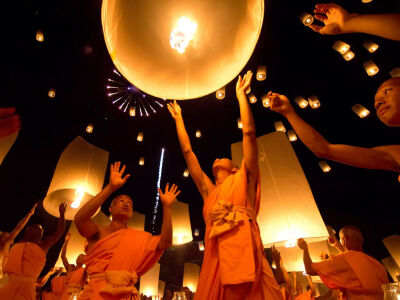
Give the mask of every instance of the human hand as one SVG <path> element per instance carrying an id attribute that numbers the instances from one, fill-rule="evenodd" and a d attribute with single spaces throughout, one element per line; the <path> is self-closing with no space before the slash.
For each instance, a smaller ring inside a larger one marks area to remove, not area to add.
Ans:
<path id="1" fill-rule="evenodd" d="M 290 100 L 284 95 L 283 95 L 270 91 L 267 95 L 267 96 L 270 100 L 271 106 L 270 104 L 270 109 L 275 112 L 277 112 L 281 114 L 286 117 L 288 113 L 289 113 L 295 110 L 294 109 L 290 102 Z"/>
<path id="2" fill-rule="evenodd" d="M 333 3 L 323 4 L 317 4 L 314 11 L 314 18 L 324 23 L 324 26 L 317 25 L 313 24 L 309 26 L 312 30 L 321 34 L 333 35 L 345 33 L 344 29 L 345 23 L 349 18 L 351 16 L 345 9 L 338 5 Z"/>
<path id="3" fill-rule="evenodd" d="M 176 100 L 173 101 L 175 102 L 171 102 L 167 104 L 168 111 L 169 111 L 174 120 L 177 120 L 182 119 L 181 109 Z"/>
<path id="4" fill-rule="evenodd" d="M 297 240 L 297 243 L 300 249 L 304 250 L 302 251 L 308 250 L 308 246 L 306 242 L 303 238 L 301 238 Z"/>
<path id="5" fill-rule="evenodd" d="M 236 86 L 236 94 L 238 98 L 239 96 L 240 95 L 245 95 L 251 84 L 252 77 L 253 73 L 249 70 L 243 77 L 239 76 L 238 79 Z"/>
<path id="6" fill-rule="evenodd" d="M 180 193 L 177 186 L 174 183 L 169 189 L 169 184 L 168 182 L 165 189 L 165 193 L 163 193 L 161 189 L 157 190 L 159 191 L 160 198 L 163 205 L 164 206 L 171 206 L 173 202 L 174 202 L 176 198 Z"/>
<path id="7" fill-rule="evenodd" d="M 279 265 L 281 261 L 281 257 L 280 253 L 277 248 L 276 248 L 274 244 L 271 248 L 272 252 L 272 257 L 275 262 L 276 265 Z"/>
<path id="8" fill-rule="evenodd" d="M 123 177 L 122 177 L 126 167 L 124 164 L 121 170 L 120 169 L 121 162 L 116 162 L 113 164 L 111 164 L 110 169 L 110 175 L 109 184 L 113 191 L 117 190 L 118 189 L 124 185 L 131 175 L 129 174 L 128 174 Z"/>
<path id="9" fill-rule="evenodd" d="M 15 108 L 0 108 L 0 138 L 2 138 L 12 134 L 20 130 L 20 124 L 21 126 L 20 118 L 18 114 L 15 114 Z"/>
<path id="10" fill-rule="evenodd" d="M 35 210 L 37 206 L 37 203 L 35 203 L 33 207 L 31 209 L 29 213 L 31 216 L 35 213 Z"/>
<path id="11" fill-rule="evenodd" d="M 60 217 L 64 217 L 66 211 L 67 205 L 67 203 L 65 202 L 61 203 L 60 203 L 59 207 L 59 211 Z"/>

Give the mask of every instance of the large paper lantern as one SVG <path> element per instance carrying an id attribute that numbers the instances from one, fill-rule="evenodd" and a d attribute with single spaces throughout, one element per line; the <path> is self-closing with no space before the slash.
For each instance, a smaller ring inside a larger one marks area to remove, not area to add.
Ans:
<path id="1" fill-rule="evenodd" d="M 11 148 L 15 142 L 17 138 L 18 134 L 18 132 L 15 133 L 7 136 L 0 139 L 0 165 L 1 165 L 4 159 Z"/>
<path id="2" fill-rule="evenodd" d="M 295 246 L 297 238 L 304 238 L 309 242 L 313 242 L 326 240 L 329 235 L 314 199 L 309 185 L 291 144 L 283 132 L 275 132 L 257 138 L 259 154 L 259 164 L 261 180 L 261 203 L 258 217 L 258 221 L 264 246 L 269 247 L 273 244 L 277 246 Z M 239 166 L 243 156 L 243 147 L 242 142 L 232 144 L 232 159 Z"/>
<path id="3" fill-rule="evenodd" d="M 391 276 L 394 282 L 398 282 L 400 279 L 400 269 L 392 257 L 388 257 L 381 260 L 388 272 Z"/>
<path id="4" fill-rule="evenodd" d="M 160 268 L 160 264 L 156 263 L 149 271 L 142 276 L 140 278 L 140 293 L 142 293 L 147 297 L 151 296 L 153 297 L 158 296 L 159 278 Z"/>
<path id="5" fill-rule="evenodd" d="M 138 88 L 151 95 L 162 98 L 183 100 L 200 97 L 214 92 L 234 79 L 247 63 L 255 47 L 262 27 L 264 11 L 264 0 L 258 0 L 216 1 L 212 0 L 148 0 L 144 1 L 138 0 L 125 1 L 103 0 L 102 9 L 102 22 L 104 37 L 107 48 L 114 63 L 123 76 Z"/>
<path id="6" fill-rule="evenodd" d="M 193 239 L 190 220 L 189 213 L 189 209 L 188 204 L 176 201 L 172 204 L 172 208 L 171 212 L 172 216 L 173 234 L 173 245 L 179 245 L 184 244 L 192 241 Z"/>
<path id="7" fill-rule="evenodd" d="M 67 202 L 67 208 L 65 216 L 67 220 L 72 220 L 79 209 L 88 201 L 102 190 L 108 158 L 108 152 L 92 145 L 79 136 L 72 141 L 62 153 L 57 164 L 56 168 L 45 199 L 43 205 L 46 211 L 52 215 L 58 217 L 59 215 L 59 204 L 63 202 Z"/>
<path id="8" fill-rule="evenodd" d="M 165 281 L 159 280 L 158 289 L 158 296 L 160 300 L 161 300 L 164 294 L 165 288 Z"/>
<path id="9" fill-rule="evenodd" d="M 200 266 L 196 264 L 192 263 L 185 263 L 184 266 L 183 285 L 183 287 L 188 287 L 191 291 L 195 293 L 197 289 L 197 285 L 199 277 L 200 271 Z"/>
<path id="10" fill-rule="evenodd" d="M 385 246 L 398 266 L 400 266 L 400 236 L 398 235 L 393 235 L 383 239 L 383 242 Z"/>

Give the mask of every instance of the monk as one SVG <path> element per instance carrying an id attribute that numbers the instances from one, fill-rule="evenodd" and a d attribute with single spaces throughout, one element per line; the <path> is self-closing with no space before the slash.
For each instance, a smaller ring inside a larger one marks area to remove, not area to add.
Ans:
<path id="1" fill-rule="evenodd" d="M 16 112 L 15 108 L 0 108 L 0 138 L 2 138 L 12 134 L 20 130 L 20 128 L 21 124 L 19 115 Z"/>
<path id="2" fill-rule="evenodd" d="M 400 41 L 400 14 L 370 14 L 366 15 L 354 14 L 350 14 L 342 7 L 333 3 L 325 3 L 323 4 L 317 4 L 314 11 L 315 15 L 313 16 L 319 21 L 323 22 L 323 26 L 313 24 L 309 26 L 312 30 L 321 34 L 334 35 L 348 33 L 363 33 L 370 34 L 393 40 Z"/>
<path id="3" fill-rule="evenodd" d="M 225 299 L 229 300 L 244 299 L 258 300 L 265 299 L 282 299 L 281 293 L 266 259 L 256 218 L 260 204 L 260 191 L 258 161 L 258 151 L 256 137 L 256 129 L 248 100 L 245 91 L 250 87 L 252 74 L 249 70 L 242 80 L 240 75 L 236 86 L 236 92 L 240 109 L 240 114 L 243 125 L 243 147 L 244 159 L 239 169 L 229 158 L 215 159 L 213 166 L 214 183 L 203 171 L 192 149 L 185 127 L 180 107 L 176 101 L 168 104 L 168 109 L 176 124 L 177 133 L 182 151 L 191 175 L 204 201 L 203 214 L 206 225 L 204 258 L 197 289 L 194 300 L 218 300 Z"/>
<path id="4" fill-rule="evenodd" d="M 303 292 L 303 288 L 300 282 L 297 282 L 296 285 L 297 290 L 295 299 L 293 300 L 314 300 L 315 298 L 315 289 L 313 283 L 311 279 L 311 276 L 307 275 L 306 274 L 309 285 L 307 285 L 306 290 L 307 291 Z"/>
<path id="5" fill-rule="evenodd" d="M 298 239 L 298 246 L 304 251 L 303 258 L 306 272 L 310 275 L 318 275 L 328 288 L 335 289 L 339 289 L 346 296 L 348 300 L 374 300 L 383 299 L 383 294 L 382 285 L 389 283 L 386 271 L 383 265 L 373 258 L 367 255 L 363 251 L 363 237 L 362 233 L 357 227 L 351 226 L 344 226 L 339 233 L 340 241 L 345 251 L 336 256 L 332 254 L 329 260 L 316 263 L 313 263 L 310 256 L 307 243 L 302 239 Z"/>
<path id="6" fill-rule="evenodd" d="M 271 110 L 282 114 L 290 123 L 302 142 L 316 155 L 321 158 L 332 160 L 356 167 L 371 169 L 390 170 L 388 171 L 400 172 L 400 145 L 388 145 L 368 148 L 337 144 L 331 144 L 320 134 L 312 127 L 303 120 L 295 111 L 289 100 L 286 96 L 275 93 L 269 92 L 268 96 L 271 100 Z M 400 78 L 393 78 L 386 81 L 379 87 L 375 97 L 375 106 L 379 119 L 385 124 L 389 126 L 400 126 Z"/>
<path id="7" fill-rule="evenodd" d="M 289 274 L 286 270 L 282 259 L 279 251 L 274 244 L 271 248 L 271 251 L 272 257 L 275 263 L 276 268 L 275 271 L 275 278 L 278 284 L 280 284 L 281 293 L 284 300 L 293 300 L 293 287 L 292 280 Z"/>
<path id="8" fill-rule="evenodd" d="M 171 189 L 167 183 L 164 194 L 159 188 L 159 193 L 163 209 L 163 221 L 161 235 L 153 236 L 149 233 L 127 228 L 128 219 L 132 216 L 132 201 L 129 196 L 121 195 L 114 198 L 109 208 L 112 218 L 111 223 L 105 227 L 96 224 L 90 219 L 110 195 L 126 183 L 130 175 L 123 176 L 126 166 L 121 167 L 121 162 L 111 164 L 109 182 L 102 191 L 88 202 L 79 210 L 74 219 L 79 233 L 88 240 L 87 253 L 85 258 L 86 272 L 89 278 L 89 282 L 79 299 L 105 299 L 109 300 L 120 299 L 139 299 L 138 293 L 134 285 L 139 277 L 148 271 L 159 259 L 164 251 L 172 245 L 172 234 L 171 205 L 180 192 L 174 184 Z"/>
<path id="9" fill-rule="evenodd" d="M 0 289 L 0 299 L 14 299 L 35 300 L 35 283 L 45 264 L 47 251 L 57 242 L 64 232 L 65 228 L 65 217 L 66 203 L 60 203 L 59 210 L 60 215 L 57 229 L 54 233 L 42 240 L 43 230 L 39 224 L 33 224 L 27 227 L 23 240 L 12 247 L 9 254 L 7 263 L 3 272 L 8 274 L 9 280 L 6 286 Z"/>

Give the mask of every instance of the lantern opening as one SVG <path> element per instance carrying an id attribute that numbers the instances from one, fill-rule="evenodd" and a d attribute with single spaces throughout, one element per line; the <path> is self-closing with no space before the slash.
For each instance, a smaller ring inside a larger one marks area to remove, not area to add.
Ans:
<path id="1" fill-rule="evenodd" d="M 178 53 L 183 54 L 186 50 L 189 45 L 190 41 L 194 39 L 197 28 L 197 22 L 192 21 L 188 18 L 183 16 L 178 20 L 177 25 L 172 31 L 170 37 L 170 42 L 171 48 L 177 50 Z"/>

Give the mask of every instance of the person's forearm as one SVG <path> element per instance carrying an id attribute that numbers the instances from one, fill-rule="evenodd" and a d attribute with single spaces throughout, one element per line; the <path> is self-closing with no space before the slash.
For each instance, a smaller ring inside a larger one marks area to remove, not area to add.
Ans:
<path id="1" fill-rule="evenodd" d="M 240 115 L 243 126 L 242 130 L 244 135 L 245 134 L 255 134 L 256 129 L 254 120 L 252 112 L 249 103 L 245 94 L 246 93 L 239 93 L 237 95 L 240 111 Z"/>
<path id="2" fill-rule="evenodd" d="M 114 191 L 109 184 L 102 191 L 90 200 L 83 206 L 79 210 L 75 216 L 74 220 L 76 221 L 87 220 L 91 218 L 106 200 Z"/>
<path id="3" fill-rule="evenodd" d="M 291 278 L 289 274 L 286 270 L 283 265 L 283 263 L 282 261 L 281 266 L 282 271 L 285 284 L 286 284 L 287 290 L 291 291 L 292 289 L 292 285 Z"/>
<path id="4" fill-rule="evenodd" d="M 184 124 L 183 118 L 180 118 L 175 120 L 177 132 L 178 137 L 183 154 L 187 153 L 192 151 L 191 143 Z"/>
<path id="5" fill-rule="evenodd" d="M 317 274 L 312 267 L 312 263 L 313 263 L 309 253 L 308 247 L 303 253 L 303 260 L 305 268 L 306 273 L 311 276 L 317 275 Z"/>
<path id="6" fill-rule="evenodd" d="M 69 263 L 67 257 L 66 258 L 66 253 L 69 241 L 67 241 L 69 240 L 65 241 L 63 246 L 62 249 L 61 254 L 61 258 L 63 262 L 64 266 L 67 270 L 68 272 L 69 267 Z"/>
<path id="7" fill-rule="evenodd" d="M 343 31 L 351 33 L 351 32 L 364 33 L 374 35 L 382 37 L 389 39 L 400 41 L 400 14 L 384 14 L 364 15 L 354 14 L 349 17 L 344 24 Z"/>
<path id="8" fill-rule="evenodd" d="M 161 235 L 159 244 L 159 248 L 164 250 L 170 248 L 172 244 L 173 238 L 172 218 L 171 217 L 171 206 L 167 205 L 163 205 L 163 222 L 161 231 Z"/>
<path id="9" fill-rule="evenodd" d="M 58 225 L 56 233 L 57 237 L 57 240 L 62 236 L 65 231 L 65 224 L 66 226 L 65 216 L 63 215 L 61 215 L 58 222 Z"/>
<path id="10" fill-rule="evenodd" d="M 29 220 L 32 215 L 30 211 L 17 225 L 11 233 L 8 239 L 10 240 L 14 240 L 16 237 L 21 231 L 25 226 Z"/>

